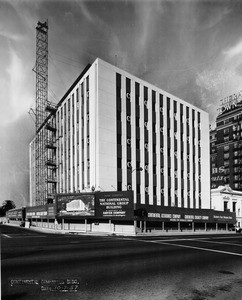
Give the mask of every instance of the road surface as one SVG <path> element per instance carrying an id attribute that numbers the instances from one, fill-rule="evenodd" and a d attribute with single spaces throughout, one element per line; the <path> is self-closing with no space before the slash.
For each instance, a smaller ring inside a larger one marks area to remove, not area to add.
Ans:
<path id="1" fill-rule="evenodd" d="M 113 300 L 118 299 L 147 300 L 200 300 L 207 299 L 226 300 L 231 299 L 242 300 L 242 234 L 225 235 L 157 236 L 128 237 L 106 236 L 69 235 L 41 233 L 22 228 L 0 225 L 1 233 L 2 299 L 44 299 Z"/>

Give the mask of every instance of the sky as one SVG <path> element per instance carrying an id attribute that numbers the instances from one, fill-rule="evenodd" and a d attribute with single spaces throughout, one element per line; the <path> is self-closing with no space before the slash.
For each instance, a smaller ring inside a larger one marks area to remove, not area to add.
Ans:
<path id="1" fill-rule="evenodd" d="M 36 28 L 38 20 L 44 23 L 47 19 L 49 28 L 48 35 L 48 96 L 50 101 L 57 103 L 88 63 L 92 63 L 98 57 L 131 73 L 188 102 L 193 104 L 209 113 L 210 123 L 213 128 L 221 99 L 242 90 L 242 1 L 232 0 L 128 0 L 98 1 L 50 0 L 0 0 L 0 146 L 0 206 L 4 200 L 13 200 L 17 207 L 29 204 L 29 143 L 33 139 L 35 131 L 34 119 L 28 112 L 35 107 L 35 73 L 31 70 L 35 67 L 36 53 Z"/>

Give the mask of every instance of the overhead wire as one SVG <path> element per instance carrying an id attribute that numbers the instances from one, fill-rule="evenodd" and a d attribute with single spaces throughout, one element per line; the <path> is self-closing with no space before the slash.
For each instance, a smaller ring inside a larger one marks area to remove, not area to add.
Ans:
<path id="1" fill-rule="evenodd" d="M 53 59 L 51 55 L 50 56 L 50 52 L 49 55 L 50 61 L 52 61 L 57 74 L 61 81 L 64 87 L 66 88 L 65 84 L 61 76 L 60 77 L 60 73 L 57 69 L 57 68 L 56 64 L 55 64 Z"/>
<path id="2" fill-rule="evenodd" d="M 79 67 L 77 64 L 73 64 L 67 61 L 62 60 L 57 58 L 54 59 L 51 54 L 50 57 L 52 64 L 53 62 L 54 68 L 55 68 L 58 75 L 62 83 L 65 87 L 66 88 L 67 88 L 65 82 L 64 83 L 63 79 L 60 74 L 61 74 L 60 72 L 60 68 L 56 65 L 55 61 L 60 62 L 64 64 L 71 65 L 69 66 L 75 67 L 80 70 L 81 69 L 80 62 L 76 60 L 74 60 L 70 58 L 69 59 L 70 61 L 78 62 L 79 63 Z M 65 57 L 65 59 L 67 59 L 69 58 Z M 68 79 L 73 80 L 68 77 Z"/>

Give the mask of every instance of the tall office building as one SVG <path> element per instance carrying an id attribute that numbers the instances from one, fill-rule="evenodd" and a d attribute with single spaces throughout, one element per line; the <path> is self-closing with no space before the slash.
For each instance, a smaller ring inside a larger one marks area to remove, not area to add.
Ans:
<path id="1" fill-rule="evenodd" d="M 96 59 L 77 79 L 59 102 L 53 120 L 55 120 L 55 143 L 56 151 L 52 152 L 51 160 L 56 171 L 51 173 L 55 177 L 57 193 L 75 193 L 93 190 L 114 191 L 123 191 L 132 190 L 134 195 L 134 203 L 157 207 L 198 208 L 210 209 L 209 121 L 208 114 L 195 106 L 176 97 L 100 59 Z M 41 205 L 47 203 L 47 199 L 39 201 L 35 196 L 34 151 L 34 139 L 30 146 L 31 168 L 31 192 L 33 205 Z"/>
<path id="2" fill-rule="evenodd" d="M 221 103 L 216 120 L 216 128 L 210 131 L 210 149 L 211 171 L 211 187 L 216 188 L 219 186 L 229 185 L 230 189 L 242 191 L 242 170 L 241 166 L 242 162 L 242 112 L 241 108 L 242 100 L 242 91 L 238 92 L 221 100 Z"/>

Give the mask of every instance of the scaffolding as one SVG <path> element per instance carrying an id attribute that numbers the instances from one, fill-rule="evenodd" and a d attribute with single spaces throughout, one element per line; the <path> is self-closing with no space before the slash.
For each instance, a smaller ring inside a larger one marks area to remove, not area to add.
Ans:
<path id="1" fill-rule="evenodd" d="M 35 205 L 43 205 L 49 203 L 53 203 L 55 197 L 57 180 L 56 175 L 56 120 L 55 116 L 56 110 L 56 105 L 48 101 L 48 22 L 41 23 L 39 21 L 36 28 L 36 63 L 33 71 L 36 73 L 36 97 L 35 120 L 36 131 L 35 144 L 35 162 L 34 164 L 36 181 L 35 182 Z"/>

